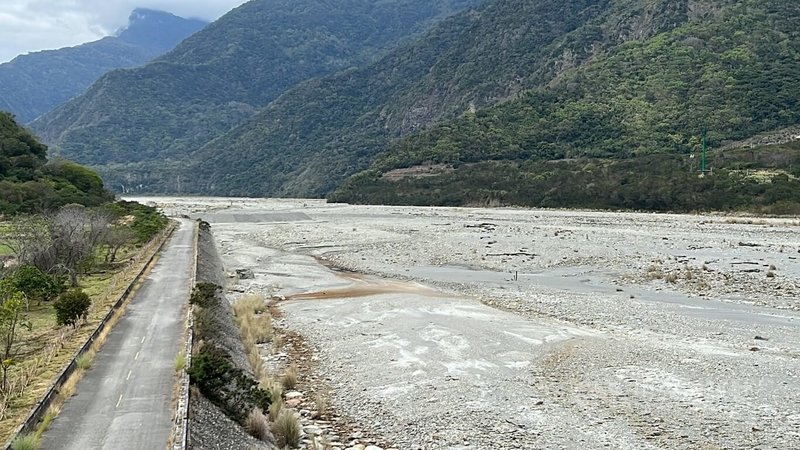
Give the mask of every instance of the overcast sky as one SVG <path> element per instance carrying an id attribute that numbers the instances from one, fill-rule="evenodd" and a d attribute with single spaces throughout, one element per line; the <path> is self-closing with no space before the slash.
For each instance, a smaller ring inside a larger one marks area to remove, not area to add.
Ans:
<path id="1" fill-rule="evenodd" d="M 8 61 L 20 54 L 41 50 L 65 47 L 95 40 L 114 33 L 114 31 L 124 26 L 131 11 L 138 7 L 164 10 L 183 17 L 201 18 L 210 21 L 214 20 L 247 0 L 0 0 L 0 63 Z"/>

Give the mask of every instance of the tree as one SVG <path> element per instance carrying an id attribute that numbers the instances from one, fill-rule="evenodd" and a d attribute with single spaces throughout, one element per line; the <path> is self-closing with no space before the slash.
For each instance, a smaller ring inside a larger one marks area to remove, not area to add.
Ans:
<path id="1" fill-rule="evenodd" d="M 59 267 L 69 277 L 72 286 L 77 286 L 78 282 L 77 276 L 80 268 L 90 268 L 94 261 L 94 251 L 100 243 L 108 230 L 109 222 L 108 216 L 102 213 L 90 210 L 80 205 L 67 205 L 59 210 L 52 219 L 52 244 Z"/>
<path id="2" fill-rule="evenodd" d="M 116 225 L 109 228 L 108 231 L 104 237 L 103 242 L 106 246 L 105 263 L 111 263 L 115 262 L 118 251 L 124 246 L 135 243 L 137 238 L 134 232 L 130 227 L 122 225 Z"/>
<path id="3" fill-rule="evenodd" d="M 18 268 L 13 275 L 12 279 L 16 288 L 25 295 L 27 302 L 34 301 L 40 303 L 43 301 L 48 301 L 56 297 L 61 292 L 61 286 L 53 277 L 46 274 L 36 267 L 32 265 L 25 265 Z"/>
<path id="4" fill-rule="evenodd" d="M 16 257 L 19 263 L 25 265 L 32 265 L 47 273 L 56 265 L 51 243 L 52 239 L 52 224 L 46 217 L 34 215 L 18 215 L 9 222 L 3 234 L 0 238 L 0 242 L 9 247 Z"/>
<path id="5" fill-rule="evenodd" d="M 25 303 L 24 298 L 24 294 L 15 287 L 12 279 L 5 278 L 0 281 L 0 345 L 2 345 L 2 360 L 0 363 L 3 372 L 2 389 L 7 391 L 7 374 L 9 369 L 15 362 L 16 350 L 15 345 L 18 335 L 19 327 L 30 329 L 31 324 L 24 311 Z"/>
<path id="6" fill-rule="evenodd" d="M 91 305 L 91 300 L 87 294 L 80 289 L 71 289 L 62 294 L 54 304 L 56 315 L 57 324 L 61 326 L 68 325 L 76 326 L 79 319 L 87 317 L 89 308 Z"/>

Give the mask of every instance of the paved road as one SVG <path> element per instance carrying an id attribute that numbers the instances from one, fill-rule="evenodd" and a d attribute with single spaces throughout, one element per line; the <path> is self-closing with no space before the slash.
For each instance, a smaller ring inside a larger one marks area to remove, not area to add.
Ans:
<path id="1" fill-rule="evenodd" d="M 101 352 L 96 356 L 92 367 L 78 384 L 77 392 L 64 406 L 61 413 L 43 436 L 41 448 L 62 450 L 73 449 L 164 449 L 171 433 L 173 409 L 171 405 L 174 382 L 174 361 L 181 345 L 183 325 L 183 309 L 189 295 L 193 253 L 194 221 L 184 220 L 164 249 L 159 260 L 129 306 L 124 316 L 113 330 Z"/>

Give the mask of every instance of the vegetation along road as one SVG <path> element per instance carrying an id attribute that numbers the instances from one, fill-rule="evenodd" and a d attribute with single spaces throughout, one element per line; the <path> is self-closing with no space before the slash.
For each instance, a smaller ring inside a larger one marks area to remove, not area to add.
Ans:
<path id="1" fill-rule="evenodd" d="M 196 225 L 192 221 L 184 220 L 164 249 L 159 259 L 134 297 L 125 314 L 109 336 L 101 352 L 97 355 L 91 368 L 77 386 L 77 392 L 64 406 L 62 412 L 43 436 L 42 449 L 88 449 L 93 448 L 128 449 L 163 448 L 170 436 L 173 410 L 171 401 L 174 384 L 174 366 L 183 330 L 183 311 L 189 295 L 193 255 L 193 242 Z"/>

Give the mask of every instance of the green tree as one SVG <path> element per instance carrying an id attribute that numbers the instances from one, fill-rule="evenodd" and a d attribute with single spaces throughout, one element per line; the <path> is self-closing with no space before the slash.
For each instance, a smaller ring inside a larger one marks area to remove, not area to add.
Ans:
<path id="1" fill-rule="evenodd" d="M 25 295 L 28 302 L 35 301 L 38 303 L 51 300 L 57 296 L 61 291 L 61 286 L 53 277 L 46 274 L 36 267 L 32 265 L 24 265 L 16 270 L 13 276 L 13 281 L 16 288 Z"/>
<path id="2" fill-rule="evenodd" d="M 87 317 L 89 308 L 91 305 L 91 300 L 87 294 L 80 289 L 70 289 L 62 294 L 54 304 L 56 315 L 57 324 L 61 326 L 68 325 L 76 326 L 79 319 Z"/>

